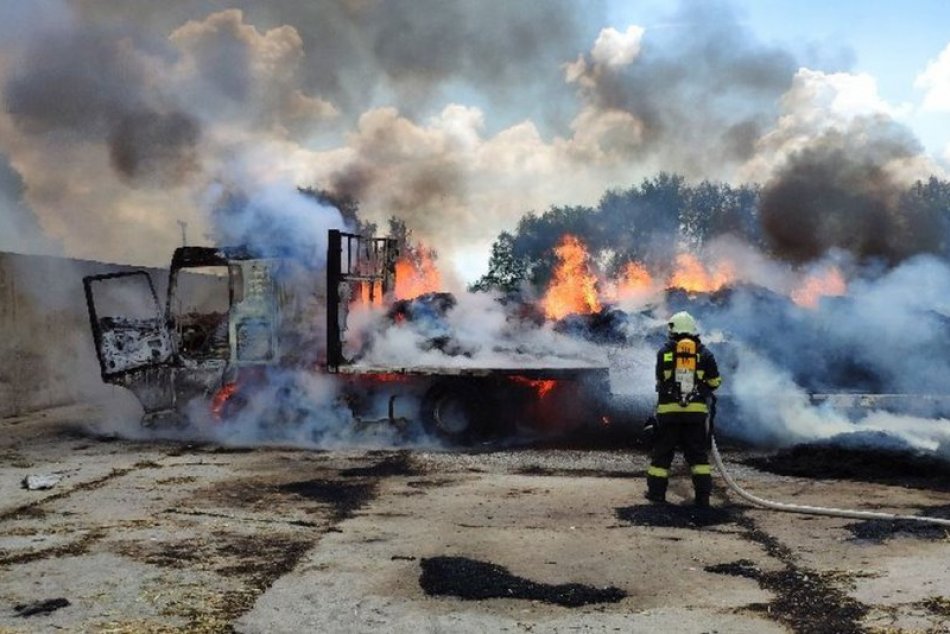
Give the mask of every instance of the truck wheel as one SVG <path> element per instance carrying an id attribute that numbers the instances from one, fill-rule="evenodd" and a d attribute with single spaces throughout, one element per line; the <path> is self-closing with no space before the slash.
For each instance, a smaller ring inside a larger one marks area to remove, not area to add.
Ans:
<path id="1" fill-rule="evenodd" d="M 428 431 L 453 444 L 465 445 L 489 436 L 493 430 L 490 421 L 492 407 L 484 394 L 479 395 L 470 385 L 439 384 L 431 388 L 424 396 L 420 412 L 423 423 Z"/>

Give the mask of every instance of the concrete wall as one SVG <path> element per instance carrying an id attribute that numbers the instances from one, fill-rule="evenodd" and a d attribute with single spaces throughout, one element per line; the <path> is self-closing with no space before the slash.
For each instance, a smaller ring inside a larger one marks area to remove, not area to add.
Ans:
<path id="1" fill-rule="evenodd" d="M 106 398 L 112 393 L 111 388 L 102 384 L 90 329 L 82 282 L 84 275 L 131 270 L 137 268 L 73 259 L 0 253 L 0 418 L 17 415 L 49 407 Z M 164 301 L 167 272 L 160 269 L 144 269 L 152 275 L 160 301 Z"/>

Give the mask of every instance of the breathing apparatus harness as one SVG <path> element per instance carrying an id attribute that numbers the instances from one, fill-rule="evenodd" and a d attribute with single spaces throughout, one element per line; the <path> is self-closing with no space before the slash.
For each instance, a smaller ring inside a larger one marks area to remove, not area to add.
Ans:
<path id="1" fill-rule="evenodd" d="M 684 407 L 693 399 L 699 396 L 700 382 L 697 378 L 697 371 L 698 359 L 697 350 L 698 346 L 696 340 L 689 336 L 684 336 L 676 341 L 674 356 L 674 367 L 672 379 L 672 386 L 673 392 L 680 405 Z"/>
<path id="2" fill-rule="evenodd" d="M 725 468 L 714 437 L 714 423 L 716 412 L 716 398 L 714 394 L 710 394 L 708 399 L 709 411 L 706 421 L 706 429 L 712 456 L 718 470 L 729 488 L 740 497 L 754 505 L 777 511 L 865 520 L 886 520 L 893 521 L 902 520 L 927 523 L 950 527 L 950 519 L 937 518 L 925 516 L 916 516 L 854 510 L 783 503 L 763 499 L 748 492 L 738 485 Z"/>
<path id="3" fill-rule="evenodd" d="M 661 394 L 685 408 L 691 403 L 703 401 L 706 396 L 712 394 L 705 384 L 699 371 L 699 340 L 694 334 L 684 334 L 671 335 L 671 341 L 675 344 L 672 351 L 667 353 L 670 357 L 672 364 L 668 370 L 664 368 L 664 376 L 658 387 Z M 644 424 L 644 432 L 651 438 L 656 435 L 660 423 L 655 415 L 651 415 Z"/>

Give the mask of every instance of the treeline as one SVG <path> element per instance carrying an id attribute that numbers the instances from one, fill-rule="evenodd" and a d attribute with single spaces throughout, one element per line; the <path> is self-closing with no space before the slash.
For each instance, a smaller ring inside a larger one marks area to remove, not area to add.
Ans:
<path id="1" fill-rule="evenodd" d="M 611 276 L 633 259 L 661 269 L 670 264 L 681 248 L 697 249 L 716 236 L 730 234 L 769 254 L 773 248 L 758 215 L 762 188 L 757 185 L 732 186 L 727 184 L 706 181 L 689 185 L 682 176 L 662 173 L 629 188 L 607 191 L 596 206 L 553 207 L 540 214 L 532 212 L 523 216 L 513 232 L 502 232 L 493 244 L 487 273 L 471 287 L 475 290 L 519 291 L 526 282 L 535 288 L 545 288 L 555 265 L 554 248 L 564 234 L 573 234 L 584 242 L 601 270 Z M 934 214 L 950 222 L 950 181 L 932 178 L 915 183 L 902 194 L 898 207 L 913 215 L 923 213 Z M 943 240 L 938 250 L 946 254 L 948 245 Z"/>

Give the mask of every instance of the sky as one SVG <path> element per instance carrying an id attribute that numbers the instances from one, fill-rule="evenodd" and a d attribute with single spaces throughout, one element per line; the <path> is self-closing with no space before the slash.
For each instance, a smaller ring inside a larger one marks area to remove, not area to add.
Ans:
<path id="1" fill-rule="evenodd" d="M 320 236 L 341 217 L 297 196 L 296 187 L 314 187 L 359 200 L 363 217 L 382 225 L 391 214 L 405 219 L 417 237 L 438 248 L 444 267 L 460 281 L 472 281 L 485 271 L 491 242 L 528 212 L 542 212 L 554 205 L 595 205 L 607 189 L 629 187 L 664 170 L 689 179 L 769 184 L 805 156 L 837 152 L 876 163 L 895 183 L 948 174 L 950 150 L 950 2 L 687 0 L 677 1 L 537 0 L 503 3 L 475 0 L 294 0 L 270 4 L 244 0 L 169 0 L 153 3 L 94 0 L 11 0 L 0 7 L 0 249 L 150 265 L 165 265 L 186 221 L 190 243 L 289 239 L 322 245 Z"/>
<path id="2" fill-rule="evenodd" d="M 904 3 L 891 0 L 735 0 L 731 3 L 741 22 L 761 38 L 797 52 L 801 60 L 817 65 L 830 63 L 839 70 L 868 74 L 875 79 L 880 96 L 896 107 L 904 106 L 907 111 L 903 119 L 917 134 L 928 150 L 936 155 L 946 155 L 950 147 L 950 112 L 925 111 L 921 106 L 926 91 L 914 81 L 950 44 L 950 3 L 943 0 L 912 0 Z M 642 24 L 647 30 L 676 27 L 664 19 L 672 3 L 657 0 L 630 2 L 620 0 L 609 4 L 608 21 L 613 27 L 622 28 L 631 23 Z"/>

